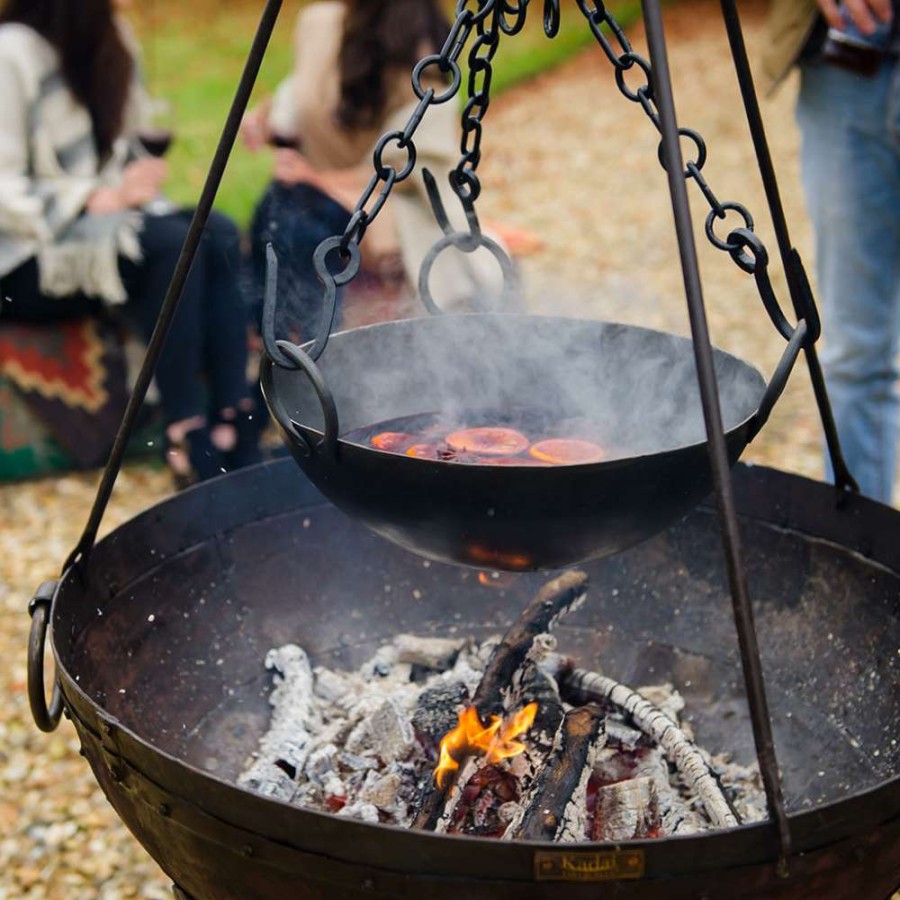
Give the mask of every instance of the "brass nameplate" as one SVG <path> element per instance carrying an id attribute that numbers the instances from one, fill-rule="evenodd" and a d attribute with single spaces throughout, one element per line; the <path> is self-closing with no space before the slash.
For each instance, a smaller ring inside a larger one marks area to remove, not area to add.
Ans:
<path id="1" fill-rule="evenodd" d="M 535 879 L 539 881 L 566 881 L 593 882 L 617 880 L 636 879 L 643 877 L 645 868 L 644 852 L 640 850 L 620 851 L 619 850 L 591 852 L 537 851 L 534 858 Z"/>

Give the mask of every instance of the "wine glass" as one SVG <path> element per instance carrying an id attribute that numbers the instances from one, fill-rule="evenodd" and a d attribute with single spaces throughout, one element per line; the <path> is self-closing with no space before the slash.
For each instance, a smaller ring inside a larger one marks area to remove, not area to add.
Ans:
<path id="1" fill-rule="evenodd" d="M 174 121 L 172 105 L 168 100 L 161 98 L 154 98 L 147 101 L 148 106 L 143 124 L 138 131 L 137 137 L 144 150 L 151 156 L 160 158 L 166 155 L 174 138 Z"/>
<path id="2" fill-rule="evenodd" d="M 137 139 L 146 153 L 155 158 L 163 158 L 168 151 L 174 138 L 174 121 L 171 102 L 161 98 L 156 98 L 149 101 L 149 108 L 144 122 L 137 132 Z M 171 202 L 161 195 L 144 205 L 144 211 L 154 215 L 164 215 L 172 212 L 176 209 Z"/>

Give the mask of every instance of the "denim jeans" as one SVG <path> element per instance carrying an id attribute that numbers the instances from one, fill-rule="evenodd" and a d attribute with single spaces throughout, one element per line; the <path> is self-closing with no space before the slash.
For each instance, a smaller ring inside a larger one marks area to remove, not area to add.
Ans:
<path id="1" fill-rule="evenodd" d="M 892 58 L 870 79 L 816 62 L 803 66 L 797 117 L 802 136 L 801 157 L 804 187 L 815 232 L 818 288 L 823 324 L 823 367 L 845 459 L 864 494 L 890 504 L 896 462 L 898 435 L 898 339 L 900 335 L 900 68 Z"/>

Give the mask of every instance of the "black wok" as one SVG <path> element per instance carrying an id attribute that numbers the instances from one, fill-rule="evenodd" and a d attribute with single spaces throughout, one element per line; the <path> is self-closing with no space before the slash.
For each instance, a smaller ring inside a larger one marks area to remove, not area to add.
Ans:
<path id="1" fill-rule="evenodd" d="M 338 507 L 388 539 L 433 560 L 512 570 L 536 570 L 614 554 L 660 531 L 692 509 L 711 488 L 706 436 L 690 340 L 638 327 L 571 319 L 482 314 L 443 316 L 384 323 L 334 334 L 318 364 L 327 390 L 315 386 L 304 371 L 280 368 L 265 359 L 261 379 L 267 403 L 293 456 L 310 479 Z M 388 419 L 427 413 L 460 414 L 524 409 L 530 415 L 559 419 L 584 418 L 594 423 L 616 455 L 598 463 L 546 467 L 473 465 L 413 458 L 346 441 L 346 433 Z M 764 380 L 754 368 L 722 351 L 714 354 L 730 461 L 734 463 L 761 423 L 760 407 L 770 404 Z"/>

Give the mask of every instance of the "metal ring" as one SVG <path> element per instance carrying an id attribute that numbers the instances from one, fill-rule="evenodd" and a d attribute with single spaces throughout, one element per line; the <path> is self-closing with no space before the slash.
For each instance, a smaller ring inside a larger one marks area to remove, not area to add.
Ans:
<path id="1" fill-rule="evenodd" d="M 326 274 L 334 280 L 335 285 L 342 286 L 350 282 L 358 272 L 361 259 L 359 247 L 356 242 L 349 241 L 346 247 L 343 246 L 343 236 L 333 236 L 322 241 L 317 247 L 314 253 L 314 263 L 317 273 Z M 327 267 L 326 256 L 334 250 L 338 250 L 349 256 L 345 266 L 340 272 L 332 273 Z"/>
<path id="2" fill-rule="evenodd" d="M 515 269 L 504 249 L 496 242 L 482 234 L 476 235 L 459 232 L 454 232 L 439 239 L 428 252 L 422 263 L 419 274 L 418 290 L 424 306 L 431 315 L 445 315 L 444 311 L 436 304 L 430 291 L 429 282 L 430 273 L 436 260 L 444 250 L 451 246 L 465 253 L 471 253 L 483 247 L 493 254 L 499 263 L 503 277 L 503 289 L 500 302 L 506 302 L 513 292 L 512 288 L 515 284 Z M 477 297 L 471 301 L 477 312 L 490 312 L 490 308 L 483 298 Z"/>
<path id="3" fill-rule="evenodd" d="M 706 234 L 711 243 L 718 248 L 730 252 L 739 249 L 739 246 L 728 241 L 723 241 L 715 234 L 714 223 L 716 219 L 724 219 L 726 210 L 736 211 L 744 220 L 745 226 L 749 231 L 753 231 L 754 223 L 751 213 L 742 205 L 734 202 L 725 202 L 708 214 L 705 226 Z M 751 268 L 744 271 L 752 272 Z"/>
<path id="4" fill-rule="evenodd" d="M 683 173 L 685 178 L 694 177 L 690 166 L 694 166 L 698 172 L 703 169 L 707 158 L 707 150 L 705 142 L 700 134 L 693 129 L 684 127 L 678 129 L 679 137 L 689 138 L 694 144 L 697 150 L 697 156 L 696 160 L 687 159 Z M 658 158 L 661 166 L 666 170 L 664 142 L 660 141 L 658 148 Z"/>
<path id="5" fill-rule="evenodd" d="M 425 57 L 417 63 L 412 72 L 412 84 L 414 92 L 420 100 L 424 97 L 427 90 L 421 86 L 421 77 L 425 69 L 432 65 L 438 65 L 445 74 L 449 68 L 453 75 L 452 84 L 441 94 L 433 95 L 431 102 L 436 105 L 449 101 L 456 95 L 460 87 L 462 78 L 460 67 L 456 62 L 443 60 L 439 55 L 433 54 Z"/>
<path id="6" fill-rule="evenodd" d="M 52 603 L 59 585 L 59 581 L 46 581 L 40 585 L 29 605 L 29 613 L 32 619 L 29 638 L 27 668 L 27 679 L 29 703 L 34 722 L 41 731 L 51 733 L 57 728 L 62 713 L 63 705 L 58 679 L 54 672 L 52 696 L 48 707 L 46 699 L 44 675 L 44 660 L 46 635 Z"/>
<path id="7" fill-rule="evenodd" d="M 492 13 L 496 4 L 496 0 L 487 0 L 487 3 L 483 0 L 479 0 L 478 5 L 478 10 L 474 12 L 467 9 L 468 4 L 471 0 L 458 0 L 456 11 L 458 15 L 464 15 L 468 14 L 471 18 L 471 22 L 475 24 L 485 19 L 488 15 Z"/>
<path id="8" fill-rule="evenodd" d="M 295 368 L 303 371 L 309 379 L 318 397 L 323 414 L 324 424 L 323 438 L 314 448 L 310 446 L 305 436 L 299 429 L 303 426 L 289 416 L 280 402 L 274 404 L 273 413 L 285 431 L 295 435 L 311 450 L 320 450 L 332 461 L 337 458 L 337 440 L 339 432 L 339 419 L 334 398 L 319 367 L 304 349 L 288 341 L 280 340 L 277 348 L 294 364 Z"/>
<path id="9" fill-rule="evenodd" d="M 397 130 L 383 135 L 376 144 L 373 155 L 375 169 L 380 179 L 387 180 L 389 171 L 396 171 L 393 166 L 385 166 L 382 157 L 384 149 L 391 140 L 396 140 L 398 144 L 398 149 L 406 149 L 408 156 L 407 162 L 403 169 L 396 173 L 394 181 L 402 181 L 408 177 L 415 167 L 417 154 L 416 146 L 413 142 L 404 143 L 404 132 Z"/>
<path id="10" fill-rule="evenodd" d="M 629 99 L 635 102 L 641 102 L 641 92 L 652 99 L 652 75 L 650 64 L 640 56 L 632 51 L 628 51 L 619 58 L 622 65 L 615 68 L 615 79 L 620 91 Z M 629 88 L 625 80 L 625 73 L 633 68 L 636 64 L 645 74 L 646 82 L 637 89 L 633 91 Z"/>
<path id="11" fill-rule="evenodd" d="M 502 7 L 499 13 L 498 22 L 501 31 L 505 34 L 512 36 L 519 33 L 525 25 L 527 6 L 528 0 L 518 0 L 514 3 L 509 0 L 502 0 Z M 515 17 L 511 23 L 507 17 Z"/>

